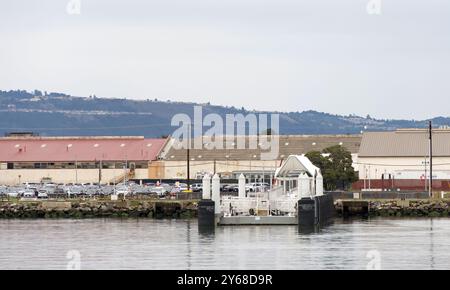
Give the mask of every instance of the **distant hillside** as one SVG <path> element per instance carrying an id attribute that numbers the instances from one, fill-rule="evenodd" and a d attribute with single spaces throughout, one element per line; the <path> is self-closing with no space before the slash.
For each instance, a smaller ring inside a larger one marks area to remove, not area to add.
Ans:
<path id="1" fill-rule="evenodd" d="M 149 100 L 139 100 L 87 97 L 76 97 L 58 93 L 15 91 L 0 91 L 0 134 L 3 135 L 8 132 L 15 131 L 34 131 L 42 136 L 69 135 L 142 135 L 149 137 L 158 137 L 171 134 L 175 128 L 170 126 L 171 117 L 178 113 L 185 113 L 192 116 L 194 103 L 189 103 Z M 364 130 L 391 130 L 399 128 L 427 127 L 427 120 L 420 121 L 408 120 L 379 120 L 368 117 L 350 116 L 342 116 L 312 111 L 280 113 L 280 133 L 285 134 L 356 134 Z M 220 115 L 241 113 L 245 115 L 251 112 L 241 108 L 216 106 L 202 103 L 204 115 L 211 113 L 216 113 Z M 446 117 L 433 118 L 434 126 L 450 126 L 450 118 Z"/>

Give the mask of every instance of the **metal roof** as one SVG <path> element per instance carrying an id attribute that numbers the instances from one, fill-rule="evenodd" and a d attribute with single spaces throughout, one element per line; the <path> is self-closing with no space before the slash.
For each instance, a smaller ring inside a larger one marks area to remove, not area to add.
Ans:
<path id="1" fill-rule="evenodd" d="M 22 138 L 14 137 L 0 138 L 0 162 L 59 162 L 82 161 L 120 161 L 124 160 L 137 161 L 148 161 L 155 160 L 166 142 L 166 139 L 147 139 L 143 137 L 114 137 L 107 136 L 103 137 L 30 137 Z"/>
<path id="2" fill-rule="evenodd" d="M 337 145 L 341 145 L 354 154 L 358 153 L 361 140 L 361 135 L 280 135 L 278 143 L 279 147 L 278 157 L 272 160 L 282 160 L 288 158 L 289 155 L 298 155 L 305 154 L 311 151 L 321 151 L 326 148 Z M 258 136 L 237 136 L 231 137 L 231 141 L 225 136 L 223 136 L 224 141 L 223 149 L 218 149 L 213 147 L 204 139 L 199 142 L 203 145 L 201 149 L 191 149 L 190 154 L 191 160 L 199 161 L 226 160 L 261 160 L 261 153 L 270 152 L 270 150 L 263 150 L 258 144 Z M 168 161 L 182 161 L 186 160 L 186 150 L 178 143 L 172 139 L 170 144 L 168 144 L 161 156 Z M 245 141 L 245 149 L 238 149 L 238 139 Z M 256 148 L 250 149 L 249 140 L 255 140 Z M 231 146 L 233 148 L 227 149 L 227 144 Z M 195 144 L 195 139 L 191 141 Z"/>
<path id="3" fill-rule="evenodd" d="M 422 129 L 399 129 L 401 130 L 386 132 L 365 132 L 362 137 L 362 140 L 358 156 L 361 157 L 423 157 L 429 155 L 429 131 Z M 450 157 L 450 131 L 442 129 L 433 129 L 433 155 L 439 157 Z"/>

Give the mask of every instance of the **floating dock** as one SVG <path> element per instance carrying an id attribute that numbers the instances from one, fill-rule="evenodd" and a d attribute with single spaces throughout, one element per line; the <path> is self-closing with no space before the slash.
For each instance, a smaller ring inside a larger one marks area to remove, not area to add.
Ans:
<path id="1" fill-rule="evenodd" d="M 323 178 L 319 168 L 313 165 L 309 159 L 303 155 L 290 155 L 275 172 L 276 185 L 268 191 L 259 191 L 247 192 L 246 187 L 246 179 L 244 175 L 239 176 L 238 197 L 221 196 L 220 189 L 220 178 L 216 173 L 212 178 L 206 174 L 203 179 L 203 188 L 202 199 L 198 205 L 198 212 L 199 228 L 212 228 L 224 225 L 298 225 L 299 229 L 311 227 L 326 223 L 334 214 L 335 210 L 332 195 L 325 195 L 323 191 Z"/>

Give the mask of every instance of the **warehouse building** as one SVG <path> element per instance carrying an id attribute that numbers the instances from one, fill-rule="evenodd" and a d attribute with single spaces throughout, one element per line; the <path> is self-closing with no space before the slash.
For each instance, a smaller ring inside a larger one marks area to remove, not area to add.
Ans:
<path id="1" fill-rule="evenodd" d="M 0 138 L 0 184 L 12 185 L 27 182 L 40 182 L 44 180 L 59 183 L 107 183 L 120 182 L 127 178 L 144 179 L 149 178 L 149 163 L 157 159 L 168 139 L 147 139 L 143 137 L 59 137 L 13 136 Z"/>
<path id="2" fill-rule="evenodd" d="M 247 181 L 258 180 L 268 180 L 272 178 L 276 168 L 280 166 L 281 162 L 290 155 L 298 155 L 305 154 L 311 151 L 321 151 L 326 148 L 337 145 L 343 146 L 352 153 L 353 161 L 357 162 L 359 148 L 361 140 L 361 135 L 286 135 L 282 136 L 277 136 L 278 151 L 275 157 L 268 160 L 263 160 L 262 154 L 267 153 L 272 149 L 265 150 L 261 149 L 261 146 L 251 147 L 250 144 L 254 140 L 254 144 L 260 142 L 257 136 L 235 137 L 230 140 L 224 137 L 222 149 L 212 148 L 210 143 L 202 137 L 192 140 L 193 145 L 197 141 L 204 146 L 199 149 L 191 149 L 189 153 L 190 167 L 190 178 L 195 179 L 200 179 L 205 173 L 209 174 L 218 173 L 224 178 L 236 179 L 242 173 L 247 177 Z M 161 153 L 159 162 L 153 162 L 150 166 L 150 174 L 151 178 L 160 179 L 182 179 L 187 177 L 187 150 L 181 147 L 179 143 L 171 139 Z M 245 144 L 245 149 L 238 149 L 239 139 Z"/>
<path id="3" fill-rule="evenodd" d="M 417 190 L 424 191 L 428 190 L 428 181 L 430 177 L 429 142 L 429 131 L 424 129 L 400 129 L 400 130 L 388 132 L 367 132 L 363 134 L 358 157 L 359 177 L 361 180 L 353 185 L 353 189 L 372 190 Z M 450 130 L 446 129 L 433 129 L 433 189 L 446 191 L 450 190 Z"/>

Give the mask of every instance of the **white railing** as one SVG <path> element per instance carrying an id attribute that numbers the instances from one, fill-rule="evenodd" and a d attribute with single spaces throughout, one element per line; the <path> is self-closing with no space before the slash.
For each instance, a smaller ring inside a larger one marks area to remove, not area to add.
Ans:
<path id="1" fill-rule="evenodd" d="M 284 195 L 283 188 L 282 186 L 278 186 L 272 189 L 273 190 L 268 191 L 268 197 L 270 200 L 274 200 L 278 199 Z"/>
<path id="2" fill-rule="evenodd" d="M 221 202 L 221 212 L 225 215 L 251 215 L 251 209 L 255 214 L 259 210 L 269 210 L 269 201 L 267 198 L 255 197 L 239 198 L 241 197 L 231 197 L 222 197 Z"/>
<path id="3" fill-rule="evenodd" d="M 297 210 L 296 206 L 298 199 L 287 198 L 285 199 L 271 200 L 270 203 L 270 211 L 273 212 L 278 212 L 281 214 L 295 215 Z"/>
<path id="4" fill-rule="evenodd" d="M 294 215 L 296 212 L 296 206 L 298 199 L 296 194 L 286 195 L 277 197 L 273 199 L 265 193 L 266 194 L 259 194 L 254 197 L 249 197 L 243 198 L 226 196 L 222 197 L 221 202 L 220 208 L 222 213 L 226 216 L 233 215 L 251 215 L 252 210 L 254 214 L 262 210 L 267 212 L 267 214 L 275 213 L 285 215 Z"/>

